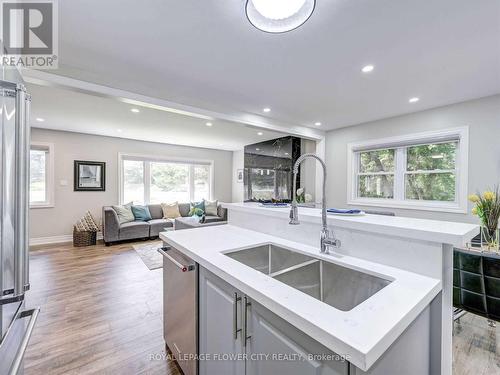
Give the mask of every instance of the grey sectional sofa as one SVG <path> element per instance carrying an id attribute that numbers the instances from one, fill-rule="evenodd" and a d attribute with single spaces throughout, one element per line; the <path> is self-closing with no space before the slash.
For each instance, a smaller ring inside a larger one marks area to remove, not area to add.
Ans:
<path id="1" fill-rule="evenodd" d="M 148 239 L 158 237 L 160 232 L 164 231 L 167 228 L 173 227 L 173 220 L 169 220 L 163 219 L 163 212 L 160 204 L 152 204 L 148 206 L 152 219 L 148 221 L 134 221 L 120 224 L 115 210 L 110 206 L 104 206 L 102 214 L 103 226 L 103 238 L 106 245 L 108 246 L 116 242 L 127 240 Z M 206 223 L 221 221 L 227 221 L 227 210 L 218 205 L 218 216 L 206 216 Z M 182 217 L 189 217 L 190 203 L 179 203 L 179 211 Z"/>

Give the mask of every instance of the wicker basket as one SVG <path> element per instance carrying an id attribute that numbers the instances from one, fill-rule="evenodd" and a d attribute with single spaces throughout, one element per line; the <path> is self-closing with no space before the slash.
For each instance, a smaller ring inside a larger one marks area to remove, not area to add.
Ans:
<path id="1" fill-rule="evenodd" d="M 74 227 L 73 234 L 73 246 L 76 247 L 80 247 L 96 245 L 97 232 L 91 231 L 77 231 Z"/>

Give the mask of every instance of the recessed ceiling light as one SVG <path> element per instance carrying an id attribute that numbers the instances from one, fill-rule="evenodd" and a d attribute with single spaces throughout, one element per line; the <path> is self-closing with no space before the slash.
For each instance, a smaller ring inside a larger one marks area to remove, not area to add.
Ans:
<path id="1" fill-rule="evenodd" d="M 131 112 L 135 113 L 139 113 L 140 111 L 140 110 L 136 108 L 132 108 L 131 111 Z"/>
<path id="2" fill-rule="evenodd" d="M 257 135 L 262 136 L 263 134 L 263 132 L 258 132 Z"/>
<path id="3" fill-rule="evenodd" d="M 247 0 L 246 7 L 246 15 L 251 24 L 260 30 L 272 33 L 280 33 L 290 31 L 300 26 L 306 22 L 314 11 L 315 5 L 315 0 Z"/>
<path id="4" fill-rule="evenodd" d="M 40 122 L 44 122 L 46 120 L 42 118 L 36 118 L 36 121 Z"/>
<path id="5" fill-rule="evenodd" d="M 122 129 L 117 129 L 118 134 L 119 133 L 122 133 Z"/>
<path id="6" fill-rule="evenodd" d="M 271 109 L 267 107 L 263 109 L 263 112 L 268 113 L 272 110 Z"/>
<path id="7" fill-rule="evenodd" d="M 314 126 L 315 125 L 316 126 L 320 126 L 323 124 L 320 122 L 315 122 Z"/>
<path id="8" fill-rule="evenodd" d="M 213 124 L 211 122 L 207 122 L 206 125 L 208 127 L 212 127 Z"/>
<path id="9" fill-rule="evenodd" d="M 372 65 L 367 65 L 363 67 L 362 70 L 363 73 L 368 73 L 373 71 L 374 70 L 374 66 Z"/>
<path id="10" fill-rule="evenodd" d="M 417 97 L 413 97 L 409 99 L 409 103 L 415 103 L 419 101 L 420 99 Z"/>
<path id="11" fill-rule="evenodd" d="M 260 151 L 260 148 L 257 148 L 254 150 L 259 151 Z"/>

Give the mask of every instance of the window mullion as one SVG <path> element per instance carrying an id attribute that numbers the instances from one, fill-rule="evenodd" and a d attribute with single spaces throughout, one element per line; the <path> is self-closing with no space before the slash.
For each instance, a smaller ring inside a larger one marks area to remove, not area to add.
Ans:
<path id="1" fill-rule="evenodd" d="M 144 204 L 149 204 L 150 202 L 150 197 L 151 177 L 151 162 L 147 161 L 143 161 L 143 167 L 144 175 L 143 173 L 144 193 Z"/>
<path id="2" fill-rule="evenodd" d="M 188 170 L 188 182 L 189 180 L 188 186 L 189 198 L 192 203 L 194 200 L 194 165 L 190 164 Z"/>
<path id="3" fill-rule="evenodd" d="M 395 200 L 401 201 L 405 199 L 405 183 L 406 161 L 406 147 L 401 147 L 396 149 L 396 156 L 394 186 L 394 196 Z"/>

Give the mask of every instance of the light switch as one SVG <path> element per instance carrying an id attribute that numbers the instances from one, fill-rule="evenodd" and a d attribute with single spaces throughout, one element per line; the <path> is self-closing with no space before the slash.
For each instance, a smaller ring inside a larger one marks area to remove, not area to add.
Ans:
<path id="1" fill-rule="evenodd" d="M 60 186 L 66 186 L 68 185 L 68 181 L 66 180 L 60 180 Z"/>

